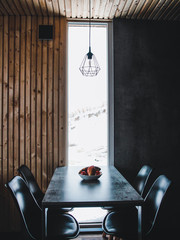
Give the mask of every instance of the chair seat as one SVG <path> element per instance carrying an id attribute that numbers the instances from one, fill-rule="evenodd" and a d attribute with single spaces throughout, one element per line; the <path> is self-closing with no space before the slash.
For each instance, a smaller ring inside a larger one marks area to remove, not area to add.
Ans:
<path id="1" fill-rule="evenodd" d="M 128 206 L 122 205 L 124 206 L 116 206 L 118 207 L 111 206 L 101 207 L 102 209 L 107 210 L 110 212 L 111 211 L 124 211 L 126 208 L 126 212 L 128 209 L 134 208 L 134 206 Z"/>
<path id="2" fill-rule="evenodd" d="M 32 193 L 23 179 L 19 176 L 15 176 L 5 185 L 11 193 L 14 200 L 17 205 L 21 218 L 23 239 L 40 240 L 42 239 L 42 210 L 39 206 Z M 47 228 L 48 240 L 57 240 L 72 239 L 77 237 L 79 233 L 79 225 L 76 219 L 72 215 L 65 213 L 61 212 L 57 210 L 55 211 L 47 211 Z"/>
<path id="3" fill-rule="evenodd" d="M 171 185 L 171 181 L 164 175 L 160 175 L 154 182 L 150 188 L 144 200 L 144 203 L 142 207 L 142 217 L 141 221 L 142 225 L 142 239 L 162 239 L 162 237 L 158 238 L 155 238 L 156 230 L 158 220 L 160 215 L 159 211 L 161 206 L 165 199 L 165 196 L 170 185 Z M 116 236 L 123 239 L 130 240 L 136 240 L 138 236 L 138 209 L 135 207 L 130 209 L 126 208 L 126 210 L 116 211 L 108 213 L 104 219 L 103 224 L 103 229 L 105 233 Z"/>
<path id="4" fill-rule="evenodd" d="M 54 240 L 59 239 L 57 240 L 64 239 L 70 239 L 75 238 L 78 236 L 79 232 L 79 226 L 75 218 L 71 215 L 66 213 L 66 214 L 61 213 L 53 211 L 48 211 L 47 224 L 47 239 L 50 240 Z M 60 227 L 57 227 L 58 226 Z"/>
<path id="5" fill-rule="evenodd" d="M 60 207 L 55 207 L 57 208 L 51 208 L 50 207 L 49 212 L 51 211 L 52 212 L 57 212 L 58 211 L 60 213 L 67 213 L 73 210 L 73 208 L 69 207 L 62 207 L 64 208 Z M 40 207 L 42 204 L 42 202 L 37 203 L 39 204 Z"/>
<path id="6" fill-rule="evenodd" d="M 44 196 L 44 194 L 41 190 L 34 176 L 29 168 L 25 165 L 21 165 L 18 169 L 19 174 L 20 173 L 27 184 L 30 190 L 35 198 L 37 202 L 40 207 L 41 209 L 42 207 L 42 200 Z M 74 209 L 72 208 L 59 208 L 58 210 L 62 213 L 68 212 Z"/>
<path id="7" fill-rule="evenodd" d="M 126 238 L 130 239 L 132 238 L 134 240 L 138 238 L 138 231 L 137 233 L 138 225 L 138 212 L 136 207 L 132 207 L 124 209 L 114 212 L 111 212 L 107 214 L 103 222 L 103 230 L 108 234 L 109 234 L 122 238 Z"/>
<path id="8" fill-rule="evenodd" d="M 132 184 L 133 186 L 140 195 L 143 196 L 144 190 L 146 186 L 146 185 L 151 173 L 152 173 L 152 168 L 150 166 L 146 165 L 144 165 L 139 171 L 135 178 L 133 183 Z M 104 209 L 110 211 L 116 211 L 120 208 L 118 207 L 109 206 L 107 207 L 101 207 Z M 120 209 L 122 208 L 121 206 Z"/>
<path id="9" fill-rule="evenodd" d="M 59 211 L 65 213 L 73 210 L 73 208 L 67 208 L 69 207 L 65 208 L 58 208 Z"/>

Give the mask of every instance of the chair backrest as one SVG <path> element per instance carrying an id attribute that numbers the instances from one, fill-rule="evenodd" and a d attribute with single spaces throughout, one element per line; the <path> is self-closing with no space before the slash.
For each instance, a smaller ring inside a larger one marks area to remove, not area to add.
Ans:
<path id="1" fill-rule="evenodd" d="M 144 165 L 139 171 L 135 179 L 134 180 L 133 185 L 134 187 L 141 196 L 143 195 L 145 187 L 147 183 L 149 177 L 152 172 L 152 168 L 150 166 L 146 165 Z"/>
<path id="2" fill-rule="evenodd" d="M 39 186 L 34 176 L 29 168 L 25 165 L 21 165 L 18 169 L 18 171 L 21 175 L 29 187 L 30 190 L 34 196 L 39 205 L 41 206 L 41 202 L 44 196 L 44 195 Z"/>
<path id="3" fill-rule="evenodd" d="M 160 175 L 155 181 L 151 187 L 145 198 L 145 202 L 142 209 L 143 209 L 142 213 L 143 221 L 143 231 L 145 235 L 146 235 L 150 234 L 153 229 L 155 225 L 156 220 L 159 212 L 160 206 L 161 206 L 165 196 L 168 189 L 171 184 L 171 181 L 164 175 Z"/>
<path id="4" fill-rule="evenodd" d="M 42 217 L 42 212 L 38 205 L 37 205 L 36 201 L 33 196 L 24 180 L 19 176 L 16 176 L 10 180 L 5 186 L 7 187 L 11 194 L 17 206 L 21 216 L 24 229 L 23 227 L 24 232 L 29 239 L 41 239 L 41 230 L 42 232 L 41 225 Z"/>

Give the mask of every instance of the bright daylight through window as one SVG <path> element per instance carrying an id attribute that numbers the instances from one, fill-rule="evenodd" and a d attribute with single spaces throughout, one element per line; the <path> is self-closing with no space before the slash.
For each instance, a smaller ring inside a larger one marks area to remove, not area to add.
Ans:
<path id="1" fill-rule="evenodd" d="M 100 166 L 107 165 L 108 157 L 108 89 L 107 54 L 107 23 L 92 23 L 91 34 L 92 38 L 91 43 L 92 51 L 96 56 L 98 62 L 101 69 L 97 76 L 89 77 L 83 76 L 79 69 L 81 63 L 84 56 L 88 51 L 88 35 L 89 27 L 88 23 L 80 23 L 70 22 L 68 25 L 68 97 L 67 101 L 68 103 L 68 165 L 83 165 L 81 166 L 95 165 Z"/>

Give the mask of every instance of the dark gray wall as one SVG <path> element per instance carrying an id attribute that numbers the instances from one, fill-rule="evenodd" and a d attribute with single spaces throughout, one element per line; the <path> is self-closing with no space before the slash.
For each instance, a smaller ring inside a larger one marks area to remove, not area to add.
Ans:
<path id="1" fill-rule="evenodd" d="M 167 205 L 172 209 L 169 219 L 174 228 L 177 222 L 179 222 L 177 218 L 180 213 L 179 208 L 180 202 L 177 197 L 180 187 L 180 89 L 180 23 L 154 22 L 126 21 L 117 19 L 114 22 L 114 67 L 115 77 L 114 82 L 115 100 L 115 135 L 114 139 L 115 143 L 115 166 L 131 181 L 135 176 L 140 167 L 145 164 L 149 164 L 155 169 L 151 181 L 160 174 L 166 174 L 173 182 L 173 190 L 171 194 L 171 204 Z"/>

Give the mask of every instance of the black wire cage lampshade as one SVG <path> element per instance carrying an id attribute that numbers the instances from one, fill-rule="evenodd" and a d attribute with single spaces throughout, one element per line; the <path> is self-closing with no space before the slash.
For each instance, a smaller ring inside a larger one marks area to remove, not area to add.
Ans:
<path id="1" fill-rule="evenodd" d="M 100 68 L 96 58 L 94 54 L 92 53 L 90 48 L 89 47 L 89 52 L 85 55 L 83 60 L 79 68 L 81 72 L 84 76 L 92 77 L 97 75 L 100 70 Z"/>
<path id="2" fill-rule="evenodd" d="M 89 0 L 89 52 L 85 55 L 81 64 L 79 68 L 79 69 L 84 76 L 91 77 L 95 76 L 99 73 L 100 69 L 100 67 L 95 56 L 91 51 L 91 0 Z"/>

